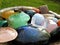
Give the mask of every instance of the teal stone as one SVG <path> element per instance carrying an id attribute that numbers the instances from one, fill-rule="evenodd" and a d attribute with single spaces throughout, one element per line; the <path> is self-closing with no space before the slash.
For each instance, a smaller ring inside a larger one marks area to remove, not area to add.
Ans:
<path id="1" fill-rule="evenodd" d="M 0 27 L 4 27 L 8 26 L 7 20 L 0 20 Z"/>
<path id="2" fill-rule="evenodd" d="M 27 25 L 28 23 L 26 22 L 28 22 L 30 18 L 28 14 L 26 14 L 23 12 L 19 13 L 14 14 L 8 18 L 8 20 L 9 26 L 16 29 L 16 28 Z"/>

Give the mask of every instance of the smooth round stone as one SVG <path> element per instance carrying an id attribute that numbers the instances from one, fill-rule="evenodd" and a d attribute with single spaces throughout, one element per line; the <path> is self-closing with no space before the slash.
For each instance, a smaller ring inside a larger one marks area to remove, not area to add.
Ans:
<path id="1" fill-rule="evenodd" d="M 4 27 L 8 26 L 8 24 L 7 20 L 0 20 L 0 27 Z"/>
<path id="2" fill-rule="evenodd" d="M 10 27 L 16 28 L 27 25 L 27 21 L 28 22 L 30 18 L 28 14 L 26 14 L 23 12 L 15 14 L 14 14 L 8 18 L 8 22 Z"/>
<path id="3" fill-rule="evenodd" d="M 57 25 L 60 26 L 60 20 L 58 20 Z"/>
<path id="4" fill-rule="evenodd" d="M 8 27 L 1 27 L 0 30 L 0 43 L 3 43 L 8 42 L 14 40 L 17 36 L 18 34 L 15 29 Z"/>
<path id="5" fill-rule="evenodd" d="M 57 23 L 58 21 L 58 19 L 57 18 L 53 18 L 52 20 Z"/>
<path id="6" fill-rule="evenodd" d="M 41 12 L 38 8 L 34 8 L 32 9 L 36 11 L 36 13 L 40 13 Z"/>
<path id="7" fill-rule="evenodd" d="M 25 13 L 27 13 L 31 18 L 36 12 L 33 10 L 26 10 Z"/>
<path id="8" fill-rule="evenodd" d="M 49 23 L 46 24 L 48 24 L 46 30 L 50 33 L 55 29 L 58 27 L 56 23 L 52 20 L 49 20 Z"/>
<path id="9" fill-rule="evenodd" d="M 43 5 L 39 7 L 39 8 L 41 12 L 41 14 L 48 14 L 49 10 L 47 5 Z"/>
<path id="10" fill-rule="evenodd" d="M 18 34 L 17 41 L 19 42 L 26 43 L 33 42 L 31 43 L 41 41 L 45 41 L 49 39 L 50 35 L 45 29 L 46 28 L 40 27 L 41 28 L 36 28 L 32 26 L 24 26 L 22 27 L 17 29 L 19 36 Z"/>
<path id="11" fill-rule="evenodd" d="M 7 11 L 2 12 L 1 16 L 6 19 L 10 16 L 15 13 L 14 10 L 5 10 Z"/>
<path id="12" fill-rule="evenodd" d="M 32 19 L 31 24 L 34 25 L 34 24 L 37 25 L 41 26 L 44 25 L 45 18 L 44 17 L 44 16 L 38 13 L 36 14 L 32 17 Z"/>

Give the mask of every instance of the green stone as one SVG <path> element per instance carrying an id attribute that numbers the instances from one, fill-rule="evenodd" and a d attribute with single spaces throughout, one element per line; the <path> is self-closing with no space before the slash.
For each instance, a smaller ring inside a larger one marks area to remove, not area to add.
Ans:
<path id="1" fill-rule="evenodd" d="M 16 28 L 27 25 L 27 21 L 28 22 L 30 18 L 28 14 L 26 14 L 23 12 L 19 13 L 14 14 L 8 18 L 8 22 L 10 27 L 15 28 Z"/>
<path id="2" fill-rule="evenodd" d="M 0 27 L 4 27 L 8 26 L 7 20 L 0 20 Z"/>

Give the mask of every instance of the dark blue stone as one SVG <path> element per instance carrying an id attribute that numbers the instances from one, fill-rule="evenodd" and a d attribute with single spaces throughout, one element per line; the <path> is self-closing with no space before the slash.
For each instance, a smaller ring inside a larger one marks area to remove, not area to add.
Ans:
<path id="1" fill-rule="evenodd" d="M 25 26 L 21 27 L 17 29 L 18 33 L 17 41 L 24 43 L 34 42 L 47 40 L 49 39 L 49 35 L 46 31 L 44 34 L 44 32 L 39 30 L 39 29 L 32 26 Z"/>

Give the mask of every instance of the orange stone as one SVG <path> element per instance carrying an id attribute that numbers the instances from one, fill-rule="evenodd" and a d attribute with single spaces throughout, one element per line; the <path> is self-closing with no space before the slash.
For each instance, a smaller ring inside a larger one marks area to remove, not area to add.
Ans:
<path id="1" fill-rule="evenodd" d="M 57 25 L 60 26 L 60 20 L 58 20 Z"/>
<path id="2" fill-rule="evenodd" d="M 10 16 L 15 13 L 14 10 L 9 10 L 2 12 L 2 15 L 1 16 L 6 19 Z"/>
<path id="3" fill-rule="evenodd" d="M 36 13 L 40 13 L 40 10 L 37 8 L 33 8 L 34 11 L 36 11 Z"/>

